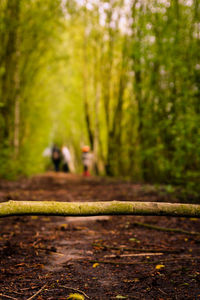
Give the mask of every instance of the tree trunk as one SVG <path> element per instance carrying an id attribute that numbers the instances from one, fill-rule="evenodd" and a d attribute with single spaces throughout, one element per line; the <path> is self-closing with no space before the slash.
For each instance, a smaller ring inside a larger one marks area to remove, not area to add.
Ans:
<path id="1" fill-rule="evenodd" d="M 11 145 L 13 144 L 14 122 L 13 123 L 14 118 L 15 96 L 16 89 L 15 82 L 16 76 L 18 71 L 16 66 L 18 65 L 17 59 L 18 43 L 19 26 L 20 8 L 20 1 L 13 0 L 7 2 L 5 9 L 6 20 L 4 25 L 6 26 L 7 30 L 6 35 L 4 38 L 4 43 L 3 48 L 4 48 L 2 60 L 3 62 L 3 67 L 5 70 L 2 77 L 1 92 L 3 101 L 3 105 L 0 110 L 0 114 L 3 116 L 4 122 L 2 138 L 4 140 L 8 140 Z"/>
<path id="2" fill-rule="evenodd" d="M 84 26 L 85 26 L 84 30 L 83 45 L 83 95 L 84 111 L 86 126 L 87 131 L 88 135 L 89 142 L 92 150 L 93 150 L 94 144 L 94 135 L 92 125 L 91 117 L 90 112 L 90 108 L 88 96 L 89 81 L 88 66 L 88 36 L 87 32 L 88 26 L 88 19 L 87 10 L 85 6 L 84 13 Z M 85 5 L 87 5 L 87 0 L 85 1 Z"/>
<path id="3" fill-rule="evenodd" d="M 163 216 L 186 217 L 195 217 L 200 218 L 200 205 L 181 204 L 173 203 L 141 202 L 128 202 L 122 201 L 100 202 L 72 202 L 70 203 L 66 202 L 44 201 L 45 202 L 37 201 L 15 201 L 11 200 L 11 201 L 0 203 L 0 217 L 12 216 L 21 215 L 48 215 L 71 216 L 87 216 L 110 215 L 140 215 Z"/>

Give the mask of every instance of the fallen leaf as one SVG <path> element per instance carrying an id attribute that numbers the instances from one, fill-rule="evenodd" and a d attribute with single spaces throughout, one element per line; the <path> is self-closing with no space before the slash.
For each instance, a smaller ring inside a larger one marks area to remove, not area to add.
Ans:
<path id="1" fill-rule="evenodd" d="M 94 263 L 93 266 L 93 268 L 95 268 L 100 264 L 98 263 Z"/>
<path id="2" fill-rule="evenodd" d="M 158 270 L 165 267 L 165 265 L 156 265 L 155 269 L 156 268 Z"/>
<path id="3" fill-rule="evenodd" d="M 141 242 L 135 238 L 130 238 L 129 241 L 139 243 Z"/>
<path id="4" fill-rule="evenodd" d="M 67 299 L 70 300 L 84 300 L 85 299 L 83 295 L 76 293 L 74 294 L 70 294 Z"/>
<path id="5" fill-rule="evenodd" d="M 137 278 L 135 278 L 131 280 L 125 279 L 124 278 L 123 282 L 131 283 L 135 282 L 139 282 L 140 280 Z"/>

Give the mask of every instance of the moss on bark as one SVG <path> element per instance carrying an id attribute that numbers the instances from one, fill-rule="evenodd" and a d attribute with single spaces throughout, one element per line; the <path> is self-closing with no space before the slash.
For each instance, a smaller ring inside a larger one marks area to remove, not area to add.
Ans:
<path id="1" fill-rule="evenodd" d="M 3 217 L 15 215 L 46 215 L 69 216 L 87 216 L 110 215 L 143 215 L 166 216 L 195 217 L 200 218 L 200 205 L 183 204 L 169 203 L 145 202 L 133 202 L 121 201 L 99 202 L 67 202 L 45 201 L 42 202 L 38 201 L 17 201 L 11 200 L 11 201 L 0 203 L 0 217 Z"/>

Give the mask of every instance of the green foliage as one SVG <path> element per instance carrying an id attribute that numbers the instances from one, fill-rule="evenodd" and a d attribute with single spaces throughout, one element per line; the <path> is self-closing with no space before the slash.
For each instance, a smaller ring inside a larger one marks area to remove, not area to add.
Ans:
<path id="1" fill-rule="evenodd" d="M 0 37 L 3 46 L 0 51 L 0 126 L 4 129 L 0 133 L 1 146 L 0 153 L 0 160 L 3 166 L 0 171 L 1 176 L 11 176 L 19 174 L 29 175 L 43 170 L 46 164 L 42 156 L 43 150 L 52 143 L 68 144 L 74 157 L 76 170 L 80 170 L 80 146 L 89 142 L 95 156 L 95 170 L 103 174 L 159 183 L 176 184 L 185 184 L 191 191 L 200 174 L 199 103 L 200 90 L 199 35 L 200 4 L 196 1 L 187 2 L 181 1 L 135 1 L 129 3 L 118 0 L 110 2 L 100 1 L 96 3 L 89 0 L 86 6 L 75 1 L 44 1 L 6 0 L 1 3 L 0 18 Z"/>

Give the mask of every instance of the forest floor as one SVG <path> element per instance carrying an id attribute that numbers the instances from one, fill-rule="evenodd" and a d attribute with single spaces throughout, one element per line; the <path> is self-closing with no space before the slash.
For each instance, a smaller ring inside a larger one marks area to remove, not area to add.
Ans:
<path id="1" fill-rule="evenodd" d="M 105 216 L 97 217 L 21 216 L 19 217 L 8 217 L 0 219 L 0 299 L 22 299 L 55 300 L 68 299 L 70 294 L 77 293 L 81 295 L 86 299 L 98 300 L 121 299 L 200 299 L 200 234 L 193 234 L 200 231 L 200 219 L 191 218 L 139 216 Z M 10 200 L 24 200 L 41 201 L 45 200 L 68 201 L 102 201 L 117 200 L 171 202 L 178 202 L 178 198 L 156 190 L 152 185 L 142 185 L 124 181 L 93 177 L 87 178 L 77 175 L 50 172 L 46 174 L 13 182 L 9 181 L 0 181 L 0 202 Z M 141 226 L 138 222 L 166 228 L 173 228 L 188 231 L 188 233 L 161 231 Z"/>

